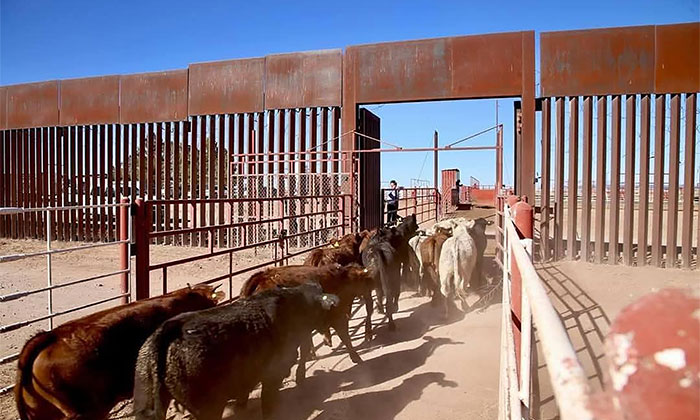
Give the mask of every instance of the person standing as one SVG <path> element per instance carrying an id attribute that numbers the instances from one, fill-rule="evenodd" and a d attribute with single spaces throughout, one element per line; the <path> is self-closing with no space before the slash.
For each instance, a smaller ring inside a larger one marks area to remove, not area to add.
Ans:
<path id="1" fill-rule="evenodd" d="M 387 225 L 391 225 L 395 224 L 397 220 L 397 216 L 399 197 L 399 191 L 396 180 L 390 180 L 390 188 L 388 192 L 387 199 Z"/>

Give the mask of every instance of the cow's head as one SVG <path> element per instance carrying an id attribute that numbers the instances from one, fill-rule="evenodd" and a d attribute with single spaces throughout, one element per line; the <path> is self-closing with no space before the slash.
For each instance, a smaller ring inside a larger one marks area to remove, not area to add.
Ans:
<path id="1" fill-rule="evenodd" d="M 197 284 L 193 286 L 188 285 L 187 289 L 182 289 L 188 291 L 188 293 L 200 296 L 209 300 L 215 305 L 222 301 L 225 297 L 225 293 L 221 290 L 217 290 L 222 286 L 220 285 L 214 286 L 207 284 L 201 283 L 203 284 Z"/>
<path id="2" fill-rule="evenodd" d="M 452 228 L 450 227 L 437 227 L 435 230 L 435 234 L 438 235 L 444 235 L 449 237 L 452 236 Z"/>

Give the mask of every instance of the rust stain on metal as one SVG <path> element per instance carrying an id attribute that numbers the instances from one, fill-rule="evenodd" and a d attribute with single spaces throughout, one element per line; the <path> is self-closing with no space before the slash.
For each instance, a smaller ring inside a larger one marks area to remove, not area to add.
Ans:
<path id="1" fill-rule="evenodd" d="M 495 96 L 519 96 L 521 92 L 522 50 L 522 32 L 432 39 L 353 46 L 349 47 L 346 54 L 353 54 L 356 61 L 353 65 L 355 69 L 355 95 L 358 103 L 375 103 L 426 100 L 468 98 Z"/>
<path id="2" fill-rule="evenodd" d="M 58 80 L 7 86 L 7 94 L 6 110 L 7 128 L 20 128 L 31 127 L 54 126 L 58 124 L 59 113 L 58 104 Z"/>
<path id="3" fill-rule="evenodd" d="M 0 130 L 7 128 L 7 87 L 1 86 L 0 89 Z"/>
<path id="4" fill-rule="evenodd" d="M 103 76 L 98 77 L 64 80 L 60 81 L 60 125 L 119 123 L 119 82 L 120 76 Z"/>
<path id="5" fill-rule="evenodd" d="M 654 26 L 640 26 L 636 27 L 552 32 L 541 33 L 540 52 L 541 87 L 543 96 L 603 95 L 608 94 L 641 93 L 654 92 Z"/>
<path id="6" fill-rule="evenodd" d="M 606 342 L 606 353 L 610 362 L 609 371 L 614 387 L 607 392 L 616 400 L 616 408 L 628 418 L 680 419 L 697 417 L 700 404 L 700 331 L 696 314 L 700 312 L 700 301 L 696 294 L 679 289 L 666 289 L 645 296 L 623 309 L 612 324 Z"/>
<path id="7" fill-rule="evenodd" d="M 264 109 L 263 90 L 263 83 L 265 59 L 261 58 L 246 59 L 190 64 L 189 69 L 189 87 L 188 110 L 190 115 L 201 115 L 231 113 L 260 112 Z"/>
<path id="8" fill-rule="evenodd" d="M 120 123 L 136 123 L 146 121 L 176 121 L 185 120 L 188 115 L 187 106 L 188 70 L 178 70 L 126 75 L 121 77 L 120 108 Z"/>
<path id="9" fill-rule="evenodd" d="M 337 106 L 341 105 L 342 55 L 342 50 L 331 50 L 273 55 L 265 57 L 265 109 L 276 109 L 327 106 Z"/>
<path id="10" fill-rule="evenodd" d="M 655 52 L 656 56 L 655 71 L 655 91 L 661 93 L 677 93 L 696 92 L 700 91 L 700 22 L 694 23 L 656 26 L 656 47 Z"/>

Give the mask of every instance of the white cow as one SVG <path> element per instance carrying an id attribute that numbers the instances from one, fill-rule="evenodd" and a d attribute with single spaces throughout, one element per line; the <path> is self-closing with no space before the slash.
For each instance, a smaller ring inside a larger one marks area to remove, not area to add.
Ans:
<path id="1" fill-rule="evenodd" d="M 424 295 L 425 291 L 423 290 L 423 286 L 421 281 L 420 281 L 423 277 L 423 265 L 421 253 L 420 246 L 429 236 L 426 236 L 424 231 L 418 231 L 418 234 L 410 239 L 408 243 L 414 254 L 418 262 L 419 295 Z"/>
<path id="2" fill-rule="evenodd" d="M 453 232 L 453 236 L 449 238 L 444 242 L 440 256 L 439 264 L 440 289 L 445 301 L 445 317 L 449 316 L 449 303 L 455 296 L 459 297 L 462 303 L 462 308 L 464 311 L 468 310 L 469 306 L 466 300 L 467 296 L 466 291 L 470 284 L 471 278 L 477 261 L 478 251 L 476 242 L 467 227 L 467 223 L 457 225 Z"/>

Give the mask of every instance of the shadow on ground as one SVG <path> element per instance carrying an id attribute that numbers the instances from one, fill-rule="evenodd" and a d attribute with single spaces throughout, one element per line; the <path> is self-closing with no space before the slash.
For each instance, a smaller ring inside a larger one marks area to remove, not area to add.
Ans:
<path id="1" fill-rule="evenodd" d="M 392 419 L 410 403 L 419 399 L 424 389 L 432 384 L 447 387 L 457 387 L 457 383 L 446 380 L 443 373 L 433 372 L 421 373 L 410 376 L 391 389 L 365 393 L 344 397 L 343 394 L 379 385 L 407 375 L 424 365 L 439 346 L 464 344 L 447 338 L 435 338 L 427 334 L 436 329 L 463 320 L 464 314 L 455 308 L 447 320 L 443 319 L 439 310 L 427 302 L 407 311 L 410 315 L 396 319 L 397 331 L 390 331 L 383 323 L 375 329 L 375 339 L 359 347 L 360 353 L 364 354 L 364 362 L 341 371 L 334 371 L 340 361 L 328 371 L 317 370 L 300 385 L 282 390 L 279 403 L 280 411 L 278 418 L 287 420 L 318 419 Z M 224 418 L 245 420 L 260 419 L 260 398 L 252 398 L 245 410 Z M 412 348 L 382 354 L 368 359 L 368 352 L 401 342 L 413 341 L 422 338 L 423 342 Z M 340 344 L 331 354 L 322 356 L 319 360 L 346 351 Z M 340 394 L 339 398 L 328 400 L 335 394 Z"/>

